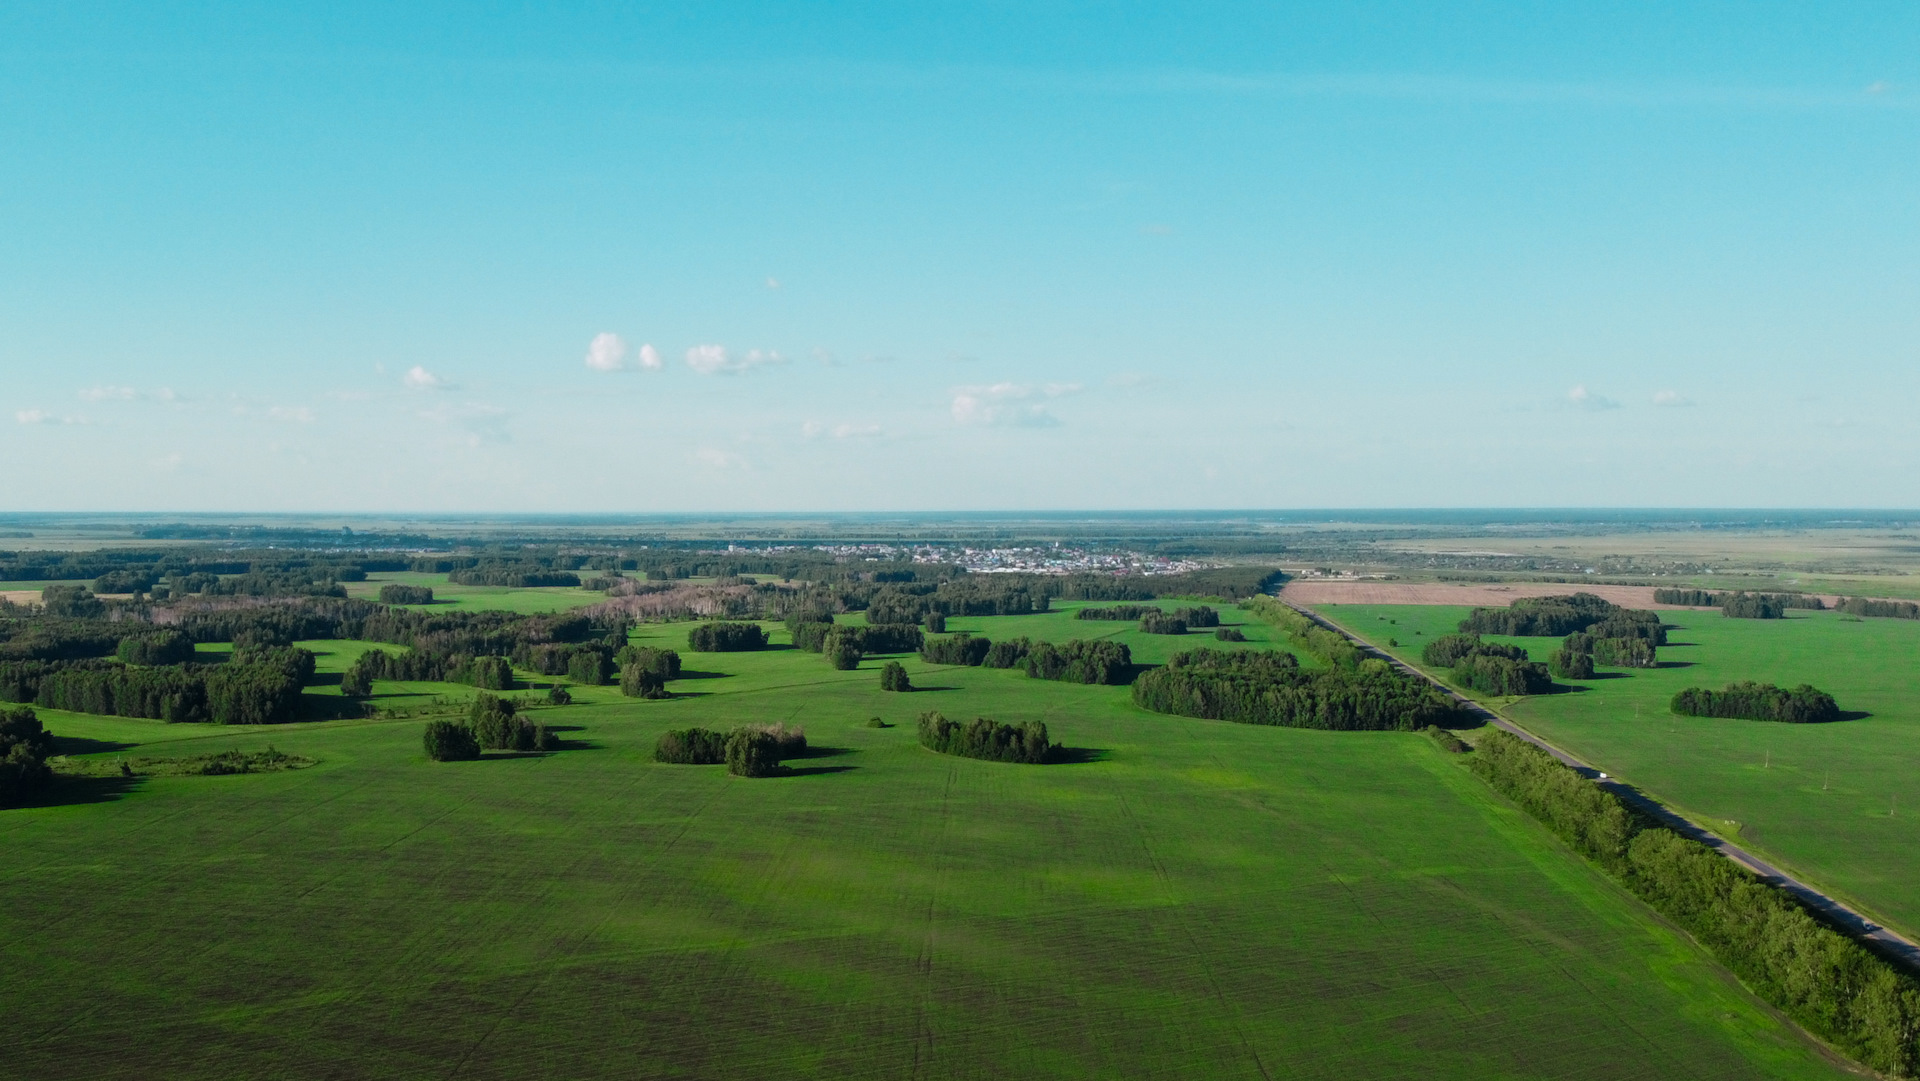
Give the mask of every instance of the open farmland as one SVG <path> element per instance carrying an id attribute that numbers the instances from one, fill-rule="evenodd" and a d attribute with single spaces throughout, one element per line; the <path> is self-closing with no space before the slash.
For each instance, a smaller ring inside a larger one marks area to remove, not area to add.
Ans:
<path id="1" fill-rule="evenodd" d="M 1726 619 L 1716 610 L 1673 610 L 1662 615 L 1674 629 L 1655 670 L 1607 669 L 1574 691 L 1510 701 L 1502 708 L 1515 721 L 1713 827 L 1911 935 L 1920 926 L 1920 701 L 1910 678 L 1920 647 L 1920 622 L 1888 619 L 1851 620 L 1832 612 L 1792 611 L 1785 620 Z M 1693 685 L 1717 689 L 1739 679 L 1793 686 L 1806 681 L 1834 695 L 1849 718 L 1834 724 L 1802 725 L 1673 716 L 1667 706 L 1674 692 Z M 1453 630 L 1468 608 L 1443 606 L 1326 605 L 1321 611 L 1371 640 L 1415 664 L 1424 641 Z M 1559 646 L 1559 638 L 1488 638 L 1524 646 L 1537 661 Z"/>
<path id="2" fill-rule="evenodd" d="M 418 721 L 343 721 L 245 730 L 44 712 L 50 728 L 98 753 L 191 754 L 268 745 L 319 760 L 312 768 L 260 776 L 97 781 L 93 801 L 1 812 L 6 970 L 33 976 L 0 982 L 0 1007 L 25 1023 L 0 1054 L 3 1072 L 20 1077 L 977 1077 L 1832 1077 L 1844 1072 L 1748 995 L 1708 958 L 1416 734 L 1277 730 L 1147 714 L 1131 707 L 1125 688 L 1056 684 L 1005 671 L 906 664 L 920 693 L 879 692 L 875 660 L 841 673 L 813 654 L 777 649 L 751 654 L 684 654 L 689 674 L 668 702 L 629 701 L 610 688 L 577 688 L 578 705 L 537 712 L 568 741 L 552 756 L 432 764 L 421 756 Z M 820 749 L 786 779 L 754 780 L 649 761 L 653 739 L 667 727 L 796 722 Z M 910 719 L 921 709 L 1046 722 L 1081 760 L 1037 768 L 946 758 L 916 746 Z M 1211 637 L 1162 638 L 1061 614 L 952 621 L 989 636 L 1117 633 L 1141 652 Z M 464 686 L 379 684 L 383 704 L 468 696 Z M 321 693 L 363 644 L 311 643 L 321 653 Z M 635 641 L 684 647 L 685 626 L 647 625 Z"/>

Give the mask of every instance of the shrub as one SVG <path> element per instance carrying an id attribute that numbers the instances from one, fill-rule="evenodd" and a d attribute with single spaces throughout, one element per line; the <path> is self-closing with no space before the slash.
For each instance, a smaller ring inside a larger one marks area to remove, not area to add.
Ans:
<path id="1" fill-rule="evenodd" d="M 936 711 L 922 714 L 917 725 L 921 744 L 937 752 L 992 761 L 1038 764 L 1048 761 L 1056 748 L 1050 741 L 1044 722 L 1026 722 L 1017 726 L 1000 724 L 986 718 L 978 718 L 965 724 L 947 719 Z"/>
<path id="2" fill-rule="evenodd" d="M 164 629 L 130 636 L 120 641 L 115 655 L 124 663 L 143 666 L 158 666 L 184 664 L 194 660 L 195 650 L 193 639 L 183 631 L 176 629 Z"/>
<path id="3" fill-rule="evenodd" d="M 1807 684 L 1788 690 L 1772 685 L 1748 681 L 1731 684 L 1719 692 L 1701 688 L 1689 688 L 1676 693 L 1671 702 L 1671 711 L 1679 715 L 1803 723 L 1823 723 L 1839 720 L 1839 710 L 1832 696 Z"/>
<path id="4" fill-rule="evenodd" d="M 353 698 L 364 698 L 372 695 L 372 678 L 367 668 L 355 663 L 343 674 L 340 689 L 342 696 Z"/>
<path id="5" fill-rule="evenodd" d="M 392 605 L 422 605 L 434 603 L 433 589 L 429 587 L 391 583 L 382 585 L 378 595 L 381 603 Z"/>
<path id="6" fill-rule="evenodd" d="M 1472 749 L 1452 732 L 1448 730 L 1437 726 L 1429 725 L 1425 730 L 1426 734 L 1439 746 L 1450 753 L 1466 753 Z"/>
<path id="7" fill-rule="evenodd" d="M 779 746 L 774 736 L 764 731 L 751 728 L 739 728 L 728 734 L 725 745 L 725 760 L 729 774 L 746 777 L 765 777 L 777 775 L 781 771 Z"/>
<path id="8" fill-rule="evenodd" d="M 892 727 L 880 717 L 875 716 L 868 719 L 866 723 L 866 727 L 878 729 Z"/>
<path id="9" fill-rule="evenodd" d="M 946 638 L 926 640 L 919 653 L 925 663 L 934 664 L 977 666 L 981 664 L 993 644 L 989 639 L 974 637 L 963 631 Z"/>
<path id="10" fill-rule="evenodd" d="M 1142 633 L 1168 635 L 1181 635 L 1187 632 L 1188 624 L 1183 620 L 1169 614 L 1155 610 L 1150 612 L 1140 620 L 1139 629 Z"/>
<path id="11" fill-rule="evenodd" d="M 1248 640 L 1242 631 L 1233 627 L 1220 627 L 1215 630 L 1214 636 L 1217 640 L 1231 642 L 1244 642 Z"/>
<path id="12" fill-rule="evenodd" d="M 453 721 L 437 720 L 427 723 L 424 734 L 424 748 L 429 758 L 434 761 L 455 761 L 474 760 L 480 757 L 481 748 L 471 728 Z"/>
<path id="13" fill-rule="evenodd" d="M 572 694 L 565 688 L 557 685 L 550 688 L 547 698 L 550 704 L 556 706 L 566 706 L 572 703 Z"/>
<path id="14" fill-rule="evenodd" d="M 723 764 L 726 760 L 727 737 L 720 733 L 700 728 L 691 728 L 683 730 L 671 730 L 662 734 L 656 743 L 655 760 L 664 763 L 698 765 Z"/>
<path id="15" fill-rule="evenodd" d="M 666 682 L 656 670 L 630 663 L 622 672 L 620 686 L 623 695 L 629 697 L 656 700 L 672 697 L 666 687 Z"/>
<path id="16" fill-rule="evenodd" d="M 756 624 L 733 622 L 717 622 L 703 624 L 692 629 L 688 636 L 689 649 L 696 652 L 728 652 L 751 651 L 764 649 L 768 641 L 768 633 Z"/>
<path id="17" fill-rule="evenodd" d="M 888 661 L 882 669 L 881 678 L 881 687 L 883 691 L 906 692 L 913 690 L 908 675 L 904 667 L 898 661 Z"/>

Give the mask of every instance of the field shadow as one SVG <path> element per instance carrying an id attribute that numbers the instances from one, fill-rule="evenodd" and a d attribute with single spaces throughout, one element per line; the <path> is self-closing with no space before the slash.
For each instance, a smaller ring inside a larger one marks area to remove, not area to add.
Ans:
<path id="1" fill-rule="evenodd" d="M 1836 718 L 1836 722 L 1853 721 L 1867 719 L 1873 716 L 1870 712 L 1866 711 L 1852 710 L 1840 710 Z"/>
<path id="2" fill-rule="evenodd" d="M 860 767 L 848 765 L 825 765 L 821 766 L 784 767 L 782 776 L 795 777 L 840 773 L 855 770 Z"/>
<path id="3" fill-rule="evenodd" d="M 856 752 L 851 748 L 820 746 L 810 746 L 792 758 L 805 759 L 838 757 L 854 753 Z"/>
<path id="4" fill-rule="evenodd" d="M 685 669 L 683 668 L 673 679 L 678 680 L 694 679 L 699 680 L 725 678 L 732 678 L 736 674 L 730 673 Z"/>
<path id="5" fill-rule="evenodd" d="M 77 777 L 55 774 L 44 790 L 35 797 L 21 805 L 25 807 L 43 807 L 112 802 L 123 798 L 141 785 L 143 778 L 136 776 Z"/>
<path id="6" fill-rule="evenodd" d="M 1055 746 L 1047 764 L 1062 764 L 1067 765 L 1093 763 L 1108 760 L 1111 752 L 1107 749 L 1100 748 Z"/>
<path id="7" fill-rule="evenodd" d="M 939 685 L 937 686 L 913 686 L 908 693 L 926 693 L 952 691 L 961 690 L 958 686 Z"/>
<path id="8" fill-rule="evenodd" d="M 98 740 L 85 737 L 54 735 L 53 740 L 56 755 L 80 755 L 127 750 L 139 745 L 118 741 Z"/>
<path id="9" fill-rule="evenodd" d="M 323 721 L 365 718 L 368 714 L 368 705 L 361 700 L 329 695 L 314 695 L 302 694 L 298 720 L 306 721 Z"/>
<path id="10" fill-rule="evenodd" d="M 343 681 L 344 673 L 320 672 L 313 675 L 307 685 L 312 686 L 339 686 Z"/>
<path id="11" fill-rule="evenodd" d="M 692 699 L 709 696 L 716 692 L 700 691 L 670 691 L 666 699 L 654 699 L 659 701 L 682 699 Z"/>
<path id="12" fill-rule="evenodd" d="M 1655 666 L 1660 669 L 1682 668 L 1695 666 L 1698 662 L 1686 661 L 1659 661 Z"/>

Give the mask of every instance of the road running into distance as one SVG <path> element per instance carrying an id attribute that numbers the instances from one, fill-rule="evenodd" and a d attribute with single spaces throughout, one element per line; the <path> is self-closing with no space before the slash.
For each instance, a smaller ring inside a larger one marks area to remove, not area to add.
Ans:
<path id="1" fill-rule="evenodd" d="M 1473 700 L 1429 674 L 1383 651 L 1322 614 L 1283 598 L 1276 598 L 1301 615 L 1353 642 L 1360 649 L 1434 685 L 1488 723 L 1544 749 L 1567 766 L 1610 791 L 1628 805 L 1686 837 L 1711 847 L 1764 881 L 1786 891 L 1837 928 L 1865 942 L 1876 951 L 1920 974 L 1920 943 L 1871 920 L 1862 913 L 1688 819 L 1641 792 L 1511 722 L 1508 718 Z"/>

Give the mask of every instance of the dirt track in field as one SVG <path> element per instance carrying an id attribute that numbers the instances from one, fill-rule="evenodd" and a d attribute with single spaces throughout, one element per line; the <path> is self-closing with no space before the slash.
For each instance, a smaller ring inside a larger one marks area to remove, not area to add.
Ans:
<path id="1" fill-rule="evenodd" d="M 1675 609 L 1683 606 L 1653 604 L 1654 587 L 1564 583 L 1471 584 L 1314 581 L 1293 580 L 1286 584 L 1281 594 L 1286 600 L 1305 605 L 1332 603 L 1345 604 L 1451 605 L 1505 607 L 1518 598 L 1588 592 L 1620 606 L 1641 609 Z"/>

